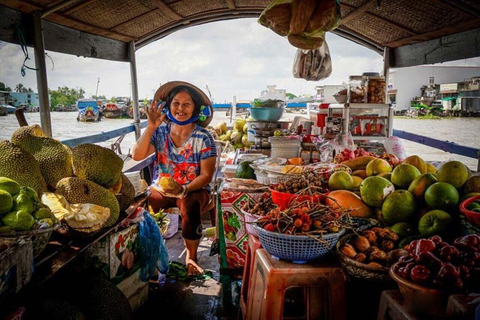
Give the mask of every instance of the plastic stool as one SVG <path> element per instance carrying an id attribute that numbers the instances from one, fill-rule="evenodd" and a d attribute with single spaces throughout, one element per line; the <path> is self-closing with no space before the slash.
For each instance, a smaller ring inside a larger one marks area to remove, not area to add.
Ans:
<path id="1" fill-rule="evenodd" d="M 346 318 L 345 307 L 345 276 L 339 265 L 326 261 L 310 263 L 301 265 L 275 259 L 263 249 L 258 249 L 256 253 L 254 266 L 255 266 L 247 302 L 247 314 L 246 319 L 252 320 L 263 319 L 284 319 L 284 300 L 287 289 L 298 287 L 304 290 L 304 301 L 305 319 L 336 319 L 340 320 Z"/>
<path id="2" fill-rule="evenodd" d="M 259 239 L 249 233 L 248 238 L 248 243 L 244 268 L 240 299 L 240 309 L 243 319 L 247 318 L 246 317 L 247 311 L 247 298 L 250 293 L 248 288 L 251 288 L 250 284 L 252 279 L 255 263 L 255 254 L 257 250 L 262 248 L 262 246 Z"/>

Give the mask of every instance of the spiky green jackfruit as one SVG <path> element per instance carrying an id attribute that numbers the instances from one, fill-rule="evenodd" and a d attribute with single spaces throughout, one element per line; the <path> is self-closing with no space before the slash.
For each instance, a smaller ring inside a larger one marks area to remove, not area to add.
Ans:
<path id="1" fill-rule="evenodd" d="M 20 186 L 28 186 L 34 189 L 39 195 L 42 193 L 47 191 L 47 185 L 41 173 L 38 162 L 31 153 L 27 151 L 23 148 L 7 140 L 0 140 L 0 176 L 6 177 L 15 180 Z"/>
<path id="2" fill-rule="evenodd" d="M 119 204 L 115 196 L 107 189 L 91 181 L 75 177 L 63 178 L 58 183 L 56 193 L 64 196 L 67 201 L 74 204 L 81 203 L 90 203 L 110 208 L 110 216 L 105 225 L 106 226 L 112 226 L 118 219 L 120 211 Z"/>
<path id="3" fill-rule="evenodd" d="M 123 160 L 111 150 L 94 144 L 81 144 L 72 149 L 73 157 L 73 170 L 76 177 L 92 181 L 108 189 L 117 183 L 121 175 L 123 166 Z"/>
<path id="4" fill-rule="evenodd" d="M 121 176 L 122 182 L 122 186 L 119 192 L 115 195 L 118 201 L 120 206 L 120 210 L 123 211 L 127 209 L 132 203 L 134 199 L 135 195 L 135 190 L 133 185 L 127 177 L 122 173 Z"/>
<path id="5" fill-rule="evenodd" d="M 26 126 L 16 129 L 11 136 L 11 142 L 19 145 L 27 151 L 31 153 L 39 163 L 40 170 L 49 188 L 53 190 L 60 179 L 67 177 L 73 176 L 73 172 L 72 163 L 73 165 L 72 153 L 70 149 L 59 141 L 46 136 L 39 125 L 33 125 L 31 126 Z"/>

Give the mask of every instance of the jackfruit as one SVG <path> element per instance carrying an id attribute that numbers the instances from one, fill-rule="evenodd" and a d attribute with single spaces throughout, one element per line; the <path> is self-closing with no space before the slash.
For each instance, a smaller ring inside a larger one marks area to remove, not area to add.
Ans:
<path id="1" fill-rule="evenodd" d="M 115 185 L 118 182 L 122 172 L 123 166 L 123 160 L 112 150 L 93 144 L 81 144 L 72 149 L 73 157 L 73 167 L 74 175 L 80 178 L 92 181 L 108 189 Z"/>
<path id="2" fill-rule="evenodd" d="M 70 204 L 70 210 L 71 214 L 64 217 L 64 219 L 68 226 L 76 231 L 86 233 L 90 233 L 95 232 L 99 230 L 104 227 L 106 222 L 110 216 L 110 209 L 108 208 L 93 204 L 87 204 Z"/>
<path id="3" fill-rule="evenodd" d="M 59 180 L 65 177 L 73 176 L 72 162 L 72 153 L 70 149 L 59 141 L 46 136 L 44 134 L 39 125 L 34 125 L 32 126 L 26 126 L 16 129 L 11 136 L 11 142 L 20 146 L 33 155 L 38 162 L 40 167 L 40 170 L 49 188 L 54 190 L 54 188 Z"/>
<path id="4" fill-rule="evenodd" d="M 120 190 L 120 192 L 115 195 L 119 203 L 120 207 L 120 209 L 122 212 L 126 210 L 132 203 L 135 197 L 135 189 L 133 185 L 129 179 L 122 173 L 121 177 L 122 181 L 122 186 Z"/>
<path id="5" fill-rule="evenodd" d="M 64 216 L 69 215 L 70 213 L 69 208 L 69 204 L 66 200 L 65 197 L 56 193 L 46 192 L 42 194 L 42 196 L 41 200 L 43 204 L 50 208 L 51 211 L 56 218 L 56 219 L 60 220 L 64 218 Z"/>
<path id="6" fill-rule="evenodd" d="M 181 185 L 174 179 L 170 177 L 162 177 L 159 182 L 160 189 L 167 193 L 175 195 L 181 193 L 183 190 Z"/>
<path id="7" fill-rule="evenodd" d="M 39 194 L 47 191 L 47 185 L 41 173 L 39 165 L 34 156 L 23 148 L 7 140 L 0 140 L 0 176 L 6 177 L 12 179 L 22 186 L 28 186 L 34 189 Z"/>
<path id="8" fill-rule="evenodd" d="M 64 196 L 67 202 L 72 204 L 83 203 L 89 203 L 110 208 L 110 216 L 105 225 L 106 226 L 112 226 L 118 219 L 120 211 L 119 204 L 115 196 L 107 189 L 91 181 L 75 177 L 63 178 L 58 183 L 56 193 Z"/>

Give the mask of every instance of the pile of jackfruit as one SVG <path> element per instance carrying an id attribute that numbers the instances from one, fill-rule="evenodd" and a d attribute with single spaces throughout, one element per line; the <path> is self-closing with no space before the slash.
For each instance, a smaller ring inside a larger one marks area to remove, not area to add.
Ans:
<path id="1" fill-rule="evenodd" d="M 39 204 L 50 209 L 55 219 L 66 223 L 71 228 L 77 231 L 89 233 L 98 231 L 102 228 L 114 225 L 118 219 L 120 213 L 128 207 L 134 199 L 135 193 L 134 187 L 128 178 L 122 173 L 123 161 L 114 151 L 94 144 L 84 144 L 71 148 L 63 144 L 59 141 L 46 136 L 38 125 L 19 127 L 12 135 L 10 140 L 0 140 L 0 177 L 4 177 L 12 180 L 18 184 L 22 190 L 27 190 L 36 195 Z M 7 214 L 18 216 L 23 216 L 11 194 L 12 200 L 12 206 Z M 3 221 L 5 217 L 0 208 L 0 217 L 3 225 L 8 226 Z M 24 230 L 27 225 L 22 225 L 21 229 L 15 230 Z M 37 224 L 32 224 L 31 228 L 35 228 Z"/>

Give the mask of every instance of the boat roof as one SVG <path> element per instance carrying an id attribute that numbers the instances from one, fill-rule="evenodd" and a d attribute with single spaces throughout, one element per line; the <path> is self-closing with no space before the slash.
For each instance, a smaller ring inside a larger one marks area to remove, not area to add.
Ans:
<path id="1" fill-rule="evenodd" d="M 179 30 L 198 25 L 217 21 L 244 18 L 258 18 L 262 11 L 270 4 L 272 0 L 84 0 L 4 0 L 0 6 L 0 40 L 20 44 L 16 31 L 12 26 L 21 24 L 24 28 L 25 38 L 29 46 L 33 44 L 33 28 L 28 28 L 33 11 L 41 11 L 44 25 L 45 46 L 47 50 L 84 56 L 120 61 L 128 61 L 128 43 L 133 42 L 137 49 Z M 342 18 L 340 26 L 332 32 L 382 54 L 386 48 L 391 49 L 389 57 L 390 67 L 401 67 L 449 61 L 480 56 L 480 48 L 474 44 L 480 42 L 480 0 L 424 0 L 420 1 L 402 0 L 340 0 Z"/>

